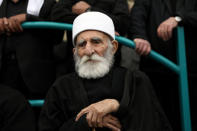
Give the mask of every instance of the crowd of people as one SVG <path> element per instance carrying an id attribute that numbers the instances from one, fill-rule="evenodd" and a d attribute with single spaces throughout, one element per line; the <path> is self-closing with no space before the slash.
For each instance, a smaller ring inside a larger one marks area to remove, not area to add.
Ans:
<path id="1" fill-rule="evenodd" d="M 152 49 L 176 63 L 176 47 L 177 43 L 176 30 L 177 26 L 183 26 L 185 30 L 186 50 L 187 63 L 189 86 L 192 127 L 193 131 L 197 131 L 197 117 L 195 101 L 197 92 L 197 60 L 195 56 L 196 43 L 195 38 L 195 29 L 197 29 L 197 0 L 137 0 L 133 1 L 127 0 L 32 0 L 0 0 L 0 131 L 24 131 L 28 130 L 35 131 L 61 131 L 65 130 L 72 131 L 85 131 L 89 130 L 98 131 L 105 131 L 109 130 L 116 131 L 173 131 L 181 131 L 177 75 L 158 63 L 147 57 Z M 68 23 L 73 24 L 73 31 L 64 32 L 60 30 L 50 29 L 23 29 L 21 24 L 28 21 L 48 21 Z M 115 39 L 115 35 L 127 37 L 135 42 L 135 49 L 132 49 L 118 43 Z M 44 105 L 39 110 L 32 108 L 28 102 L 29 99 L 45 99 Z M 63 35 L 68 39 L 62 41 Z"/>

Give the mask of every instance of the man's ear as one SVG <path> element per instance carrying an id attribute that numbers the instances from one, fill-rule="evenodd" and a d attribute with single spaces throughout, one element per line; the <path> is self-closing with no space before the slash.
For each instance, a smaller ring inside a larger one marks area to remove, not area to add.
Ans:
<path id="1" fill-rule="evenodd" d="M 73 54 L 77 53 L 76 52 L 76 48 L 73 48 Z"/>
<path id="2" fill-rule="evenodd" d="M 112 52 L 115 54 L 118 48 L 118 43 L 119 45 L 118 41 L 114 40 L 112 42 L 113 48 Z"/>

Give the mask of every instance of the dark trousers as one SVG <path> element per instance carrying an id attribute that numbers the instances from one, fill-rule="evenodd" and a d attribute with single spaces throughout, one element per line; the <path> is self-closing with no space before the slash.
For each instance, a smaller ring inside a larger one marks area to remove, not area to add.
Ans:
<path id="1" fill-rule="evenodd" d="M 191 117 L 192 129 L 193 131 L 197 131 L 197 100 L 196 102 L 197 98 L 197 74 L 189 74 L 188 80 L 189 84 L 189 88 L 190 102 Z"/>
<path id="2" fill-rule="evenodd" d="M 178 82 L 178 75 L 177 75 L 172 72 L 165 73 L 159 72 L 146 72 L 152 83 L 159 101 L 170 123 L 174 131 L 179 131 L 181 130 L 180 115 L 179 95 Z"/>

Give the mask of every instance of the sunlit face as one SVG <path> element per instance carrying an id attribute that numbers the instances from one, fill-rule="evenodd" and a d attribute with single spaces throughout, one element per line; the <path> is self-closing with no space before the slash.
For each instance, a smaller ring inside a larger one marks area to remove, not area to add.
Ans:
<path id="1" fill-rule="evenodd" d="M 76 72 L 82 77 L 85 78 L 98 78 L 103 76 L 108 73 L 110 69 L 113 64 L 114 53 L 116 52 L 118 45 L 118 44 L 114 39 L 112 42 L 108 35 L 105 35 L 104 33 L 96 31 L 86 31 L 79 34 L 76 40 L 76 46 L 73 51 L 74 51 L 75 65 Z"/>
<path id="2" fill-rule="evenodd" d="M 98 55 L 103 57 L 105 52 L 108 47 L 108 45 L 107 41 L 109 38 L 108 36 L 101 32 L 95 31 L 86 31 L 81 33 L 80 33 L 77 38 L 76 41 L 76 46 L 78 49 L 78 53 L 79 57 L 83 57 L 85 55 L 90 56 L 94 53 L 98 54 Z"/>

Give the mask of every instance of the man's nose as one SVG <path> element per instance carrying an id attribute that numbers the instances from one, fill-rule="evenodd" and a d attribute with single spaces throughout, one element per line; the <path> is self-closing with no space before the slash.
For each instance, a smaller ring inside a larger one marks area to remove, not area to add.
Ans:
<path id="1" fill-rule="evenodd" d="M 89 56 L 90 56 L 95 52 L 93 47 L 91 43 L 89 41 L 86 45 L 85 50 L 85 54 Z"/>

